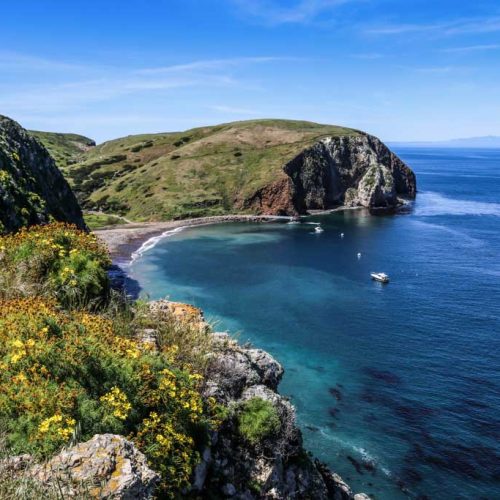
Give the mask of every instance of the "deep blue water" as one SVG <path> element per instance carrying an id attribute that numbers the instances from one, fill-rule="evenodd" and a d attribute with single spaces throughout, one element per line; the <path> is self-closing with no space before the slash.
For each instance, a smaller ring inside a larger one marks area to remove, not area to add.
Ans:
<path id="1" fill-rule="evenodd" d="M 325 231 L 315 235 L 311 224 L 237 224 L 188 229 L 163 240 L 131 265 L 131 274 L 153 299 L 169 295 L 172 300 L 187 301 L 202 307 L 209 317 L 218 321 L 218 329 L 227 329 L 273 353 L 287 368 L 280 392 L 290 396 L 296 407 L 307 448 L 331 465 L 356 489 L 380 499 L 416 498 L 451 499 L 500 499 L 500 150 L 402 149 L 396 151 L 417 173 L 419 194 L 410 214 L 374 218 L 356 210 L 308 218 L 321 223 Z M 392 277 L 387 286 L 369 280 L 370 271 L 384 271 Z"/>

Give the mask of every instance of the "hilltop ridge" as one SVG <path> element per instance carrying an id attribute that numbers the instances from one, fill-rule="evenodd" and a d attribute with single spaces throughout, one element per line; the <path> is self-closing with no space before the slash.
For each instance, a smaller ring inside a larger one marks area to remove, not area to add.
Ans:
<path id="1" fill-rule="evenodd" d="M 361 131 L 333 125 L 325 125 L 304 121 L 264 119 L 229 123 L 193 129 L 181 132 L 133 135 L 105 142 L 87 151 L 79 162 L 66 168 L 66 174 L 83 208 L 119 214 L 137 221 L 156 221 L 235 213 L 292 215 L 306 212 L 310 209 L 325 209 L 340 205 L 395 207 L 400 196 L 414 197 L 416 190 L 414 174 L 377 139 Z"/>
<path id="2" fill-rule="evenodd" d="M 78 134 L 70 133 L 63 133 L 47 132 L 30 130 L 29 133 L 40 141 L 49 152 L 54 159 L 58 167 L 64 172 L 68 166 L 80 160 L 83 154 L 96 145 L 94 140 Z"/>

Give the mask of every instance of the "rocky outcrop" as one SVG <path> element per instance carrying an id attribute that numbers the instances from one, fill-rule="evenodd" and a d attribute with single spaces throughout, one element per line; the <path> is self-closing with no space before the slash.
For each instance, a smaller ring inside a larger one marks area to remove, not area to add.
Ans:
<path id="1" fill-rule="evenodd" d="M 76 199 L 68 184 L 45 148 L 32 136 L 16 122 L 6 117 L 0 115 L 0 233 L 14 231 L 23 226 L 48 222 L 53 219 L 76 224 L 80 229 L 85 227 L 83 217 Z"/>
<path id="2" fill-rule="evenodd" d="M 294 185 L 290 177 L 284 176 L 280 179 L 258 190 L 250 197 L 242 202 L 242 208 L 251 210 L 259 214 L 276 215 L 289 215 L 299 213 L 294 203 Z"/>
<path id="3" fill-rule="evenodd" d="M 302 446 L 302 436 L 296 424 L 295 409 L 287 399 L 278 394 L 276 390 L 284 372 L 282 366 L 267 352 L 238 344 L 225 333 L 213 333 L 214 351 L 209 368 L 204 397 L 214 397 L 220 402 L 232 409 L 233 413 L 224 423 L 219 431 L 213 435 L 209 446 L 204 450 L 202 462 L 196 471 L 193 489 L 208 498 L 261 499 L 317 499 L 354 500 L 355 496 L 339 476 L 331 472 L 324 464 L 312 459 Z M 256 398 L 270 402 L 276 411 L 280 422 L 279 430 L 256 445 L 247 441 L 238 430 L 237 419 L 238 410 L 244 402 Z"/>
<path id="4" fill-rule="evenodd" d="M 324 210 L 339 206 L 362 207 L 373 209 L 392 209 L 402 204 L 404 198 L 413 199 L 416 194 L 416 180 L 414 172 L 378 139 L 369 135 L 361 134 L 323 138 L 302 152 L 282 168 L 287 176 L 260 190 L 247 200 L 246 206 L 262 213 L 279 215 L 304 214 L 310 210 L 319 209 Z"/>
<path id="5" fill-rule="evenodd" d="M 312 458 L 303 448 L 301 431 L 297 428 L 295 410 L 292 404 L 276 391 L 284 373 L 283 367 L 267 352 L 248 345 L 242 345 L 225 333 L 211 333 L 202 311 L 190 305 L 164 300 L 150 302 L 150 309 L 160 319 L 185 323 L 207 333 L 207 345 L 211 346 L 203 391 L 204 399 L 213 398 L 229 410 L 229 414 L 219 430 L 211 435 L 210 440 L 202 454 L 202 460 L 195 470 L 192 483 L 192 493 L 203 498 L 268 499 L 363 500 L 369 497 L 355 496 L 347 484 L 336 474 L 330 471 L 327 466 Z M 244 403 L 255 398 L 271 403 L 279 418 L 279 429 L 256 444 L 248 441 L 242 436 L 238 426 L 238 414 Z M 156 344 L 154 330 L 142 331 L 140 340 L 152 346 Z"/>
<path id="6" fill-rule="evenodd" d="M 32 456 L 24 455 L 10 458 L 0 462 L 0 471 L 14 475 L 22 474 L 24 478 L 36 481 L 46 493 L 57 492 L 57 497 L 133 500 L 138 499 L 145 500 L 153 498 L 154 491 L 160 480 L 160 476 L 148 467 L 146 458 L 133 444 L 122 436 L 110 434 L 96 435 L 91 439 L 63 451 L 42 465 L 33 464 Z"/>

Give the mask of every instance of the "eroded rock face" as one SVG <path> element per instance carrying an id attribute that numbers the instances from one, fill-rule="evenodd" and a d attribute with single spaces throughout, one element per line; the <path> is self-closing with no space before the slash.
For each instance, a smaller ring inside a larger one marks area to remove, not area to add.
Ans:
<path id="1" fill-rule="evenodd" d="M 45 148 L 32 136 L 16 122 L 6 117 L 0 115 L 0 233 L 14 231 L 23 226 L 48 222 L 52 219 L 76 224 L 79 228 L 86 228 L 81 211 L 73 192 Z"/>
<path id="2" fill-rule="evenodd" d="M 262 214 L 283 215 L 296 214 L 297 210 L 294 204 L 294 186 L 292 180 L 284 174 L 283 177 L 268 185 L 260 189 L 252 196 L 243 202 L 242 208 L 251 210 L 256 213 Z"/>
<path id="3" fill-rule="evenodd" d="M 121 436 L 109 434 L 94 435 L 91 440 L 77 445 L 55 456 L 46 465 L 38 466 L 32 470 L 31 475 L 43 484 L 59 484 L 63 491 L 65 497 L 71 497 L 81 493 L 83 487 L 90 498 L 131 500 L 136 499 L 148 499 L 153 498 L 153 492 L 160 479 L 159 475 L 148 467 L 146 458 L 132 443 Z"/>
<path id="4" fill-rule="evenodd" d="M 249 201 L 249 206 L 266 214 L 287 215 L 307 213 L 308 210 L 332 208 L 338 206 L 381 208 L 389 209 L 399 206 L 404 198 L 414 198 L 416 194 L 416 178 L 412 170 L 407 166 L 378 139 L 369 135 L 324 138 L 300 154 L 284 166 L 285 179 L 281 179 L 256 193 Z"/>

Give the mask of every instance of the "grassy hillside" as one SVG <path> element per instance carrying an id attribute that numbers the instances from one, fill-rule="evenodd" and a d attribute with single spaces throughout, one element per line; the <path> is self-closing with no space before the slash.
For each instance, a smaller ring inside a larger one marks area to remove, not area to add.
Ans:
<path id="1" fill-rule="evenodd" d="M 361 132 L 345 128 L 299 121 L 273 120 L 255 120 L 194 129 L 183 132 L 129 136 L 101 144 L 85 153 L 84 159 L 67 170 L 67 176 L 84 208 L 123 215 L 134 220 L 159 220 L 243 212 L 243 202 L 261 188 L 284 176 L 282 166 L 306 147 L 323 137 L 334 135 L 357 135 Z"/>
<path id="2" fill-rule="evenodd" d="M 30 131 L 31 134 L 40 140 L 55 160 L 57 165 L 62 171 L 66 173 L 68 165 L 82 160 L 82 155 L 96 144 L 92 139 L 77 134 L 67 133 L 58 133 L 35 131 Z"/>

